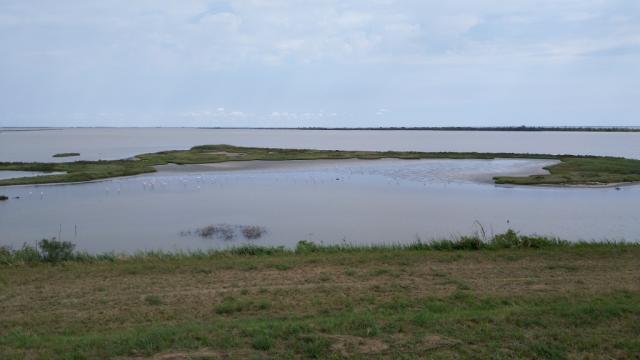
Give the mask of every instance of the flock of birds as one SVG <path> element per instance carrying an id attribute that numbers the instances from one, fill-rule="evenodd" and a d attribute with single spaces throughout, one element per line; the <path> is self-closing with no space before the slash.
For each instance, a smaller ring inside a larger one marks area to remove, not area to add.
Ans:
<path id="1" fill-rule="evenodd" d="M 266 183 L 270 181 L 281 184 L 304 185 L 315 186 L 351 182 L 359 178 L 376 178 L 386 185 L 400 186 L 406 183 L 420 184 L 426 186 L 435 182 L 443 182 L 445 186 L 453 182 L 449 179 L 437 179 L 431 172 L 418 168 L 396 168 L 392 167 L 384 168 L 376 168 L 364 166 L 358 167 L 336 167 L 320 168 L 312 170 L 260 171 L 243 172 L 241 175 L 234 172 L 191 173 L 179 176 L 165 173 L 159 173 L 152 175 L 145 175 L 124 179 L 116 179 L 99 182 L 106 184 L 103 188 L 103 193 L 109 195 L 113 194 L 118 195 L 132 188 L 140 186 L 143 191 L 148 192 L 179 189 L 193 191 L 199 191 L 206 187 L 214 186 L 221 188 L 234 184 L 245 183 Z M 47 194 L 46 190 L 36 191 L 30 190 L 27 198 L 37 198 L 44 200 Z"/>

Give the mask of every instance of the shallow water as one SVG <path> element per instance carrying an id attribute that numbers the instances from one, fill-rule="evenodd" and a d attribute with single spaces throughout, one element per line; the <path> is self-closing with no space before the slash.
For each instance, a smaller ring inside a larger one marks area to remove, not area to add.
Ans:
<path id="1" fill-rule="evenodd" d="M 112 159 L 127 158 L 138 154 L 165 150 L 186 149 L 196 145 L 211 144 L 228 144 L 242 146 L 326 149 L 336 150 L 381 150 L 509 152 L 556 154 L 582 154 L 616 156 L 640 158 L 640 133 L 567 132 L 444 131 L 342 131 L 292 130 L 208 129 L 178 128 L 135 128 L 131 129 L 97 128 L 77 129 L 35 131 L 0 131 L 0 161 L 27 161 L 60 162 L 80 160 Z M 82 156 L 71 158 L 52 158 L 53 153 L 79 152 Z"/>
<path id="2" fill-rule="evenodd" d="M 513 228 L 524 233 L 550 234 L 571 240 L 615 240 L 640 241 L 640 187 L 596 188 L 502 187 L 486 182 L 494 174 L 509 174 L 530 171 L 545 165 L 545 161 L 504 159 L 500 160 L 395 160 L 324 162 L 292 162 L 241 169 L 201 169 L 197 172 L 167 171 L 156 174 L 84 184 L 8 187 L 0 189 L 13 199 L 0 204 L 0 244 L 17 247 L 23 243 L 54 236 L 77 243 L 79 248 L 93 252 L 106 251 L 165 250 L 227 247 L 249 242 L 260 245 L 278 245 L 291 246 L 302 239 L 325 243 L 377 244 L 402 243 L 473 233 L 480 230 L 477 221 L 490 233 Z M 232 241 L 185 236 L 181 232 L 218 224 L 236 226 L 257 225 L 267 229 L 267 234 L 258 240 L 249 241 L 239 237 Z"/>
<path id="3" fill-rule="evenodd" d="M 43 172 L 21 171 L 6 171 L 0 170 L 0 180 L 4 179 L 8 179 L 24 177 L 28 177 L 48 175 L 53 175 L 64 174 L 64 172 L 53 172 L 47 173 Z"/>

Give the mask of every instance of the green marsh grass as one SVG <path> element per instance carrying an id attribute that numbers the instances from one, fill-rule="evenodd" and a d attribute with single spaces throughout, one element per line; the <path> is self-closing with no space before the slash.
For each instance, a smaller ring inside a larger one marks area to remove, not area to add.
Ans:
<path id="1" fill-rule="evenodd" d="M 380 159 L 385 158 L 410 159 L 493 159 L 500 158 L 523 159 L 546 159 L 559 160 L 558 164 L 546 168 L 551 174 L 515 177 L 502 176 L 493 178 L 497 184 L 535 185 L 596 185 L 635 182 L 640 181 L 640 160 L 612 157 L 536 154 L 457 152 L 407 152 L 389 151 L 383 152 L 361 151 L 343 151 L 241 147 L 226 145 L 205 145 L 193 147 L 189 150 L 165 151 L 139 155 L 132 159 L 103 161 L 80 161 L 60 163 L 44 163 L 0 162 L 0 170 L 52 172 L 62 172 L 66 174 L 48 175 L 0 180 L 0 186 L 34 184 L 81 182 L 142 174 L 156 172 L 154 166 L 173 163 L 181 165 L 190 164 L 216 163 L 230 161 L 262 160 L 266 161 L 340 159 Z"/>

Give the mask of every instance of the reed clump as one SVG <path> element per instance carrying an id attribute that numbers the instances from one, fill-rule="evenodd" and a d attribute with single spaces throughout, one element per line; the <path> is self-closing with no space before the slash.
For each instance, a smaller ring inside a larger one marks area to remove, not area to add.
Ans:
<path id="1" fill-rule="evenodd" d="M 553 237 L 534 235 L 522 235 L 511 229 L 503 233 L 494 235 L 486 239 L 478 234 L 463 236 L 457 238 L 426 241 L 417 240 L 409 244 L 355 245 L 348 244 L 326 245 L 304 240 L 298 242 L 295 247 L 243 245 L 223 250 L 166 251 L 150 251 L 131 254 L 102 253 L 97 254 L 75 251 L 75 244 L 54 239 L 46 239 L 39 241 L 37 246 L 26 244 L 17 249 L 6 246 L 0 246 L 0 265 L 11 265 L 45 263 L 78 262 L 106 262 L 129 261 L 139 262 L 153 260 L 214 258 L 232 256 L 297 256 L 342 253 L 375 253 L 399 251 L 430 251 L 434 252 L 477 251 L 496 251 L 510 249 L 600 248 L 638 248 L 640 244 L 621 242 L 572 242 Z M 219 232 L 221 228 L 208 229 L 204 231 Z"/>

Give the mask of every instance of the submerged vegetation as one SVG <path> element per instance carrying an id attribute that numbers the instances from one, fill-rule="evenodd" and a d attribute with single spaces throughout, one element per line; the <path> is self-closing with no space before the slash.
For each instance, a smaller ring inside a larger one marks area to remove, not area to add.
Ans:
<path id="1" fill-rule="evenodd" d="M 80 153 L 73 152 L 70 152 L 66 153 L 58 153 L 53 155 L 53 157 L 57 158 L 68 157 L 75 157 L 80 156 Z"/>
<path id="2" fill-rule="evenodd" d="M 571 243 L 552 238 L 520 235 L 512 231 L 485 239 L 482 235 L 402 246 L 326 246 L 302 241 L 293 249 L 247 246 L 221 251 L 182 253 L 143 253 L 126 256 L 113 254 L 89 255 L 73 251 L 67 260 L 47 261 L 41 256 L 43 250 L 28 246 L 18 250 L 0 249 L 0 357 L 4 359 L 165 358 L 405 358 L 503 358 L 507 359 L 632 358 L 640 352 L 639 326 L 640 304 L 640 245 L 615 243 Z M 70 248 L 53 239 L 50 249 Z"/>
<path id="3" fill-rule="evenodd" d="M 241 235 L 247 240 L 256 240 L 265 235 L 267 231 L 265 227 L 253 225 L 241 225 L 219 224 L 211 225 L 193 230 L 181 231 L 180 236 L 198 236 L 207 239 L 214 239 L 226 241 L 230 241 L 235 239 Z"/>
<path id="4" fill-rule="evenodd" d="M 500 158 L 523 159 L 551 159 L 561 161 L 557 164 L 547 167 L 549 174 L 545 175 L 521 176 L 511 177 L 505 176 L 495 177 L 495 182 L 499 184 L 540 185 L 599 185 L 640 181 L 640 160 L 611 157 L 536 154 L 457 152 L 410 152 L 388 151 L 383 152 L 363 151 L 343 151 L 239 147 L 227 145 L 207 145 L 194 147 L 188 150 L 165 151 L 139 155 L 132 159 L 101 161 L 82 161 L 59 163 L 36 163 L 0 162 L 0 170 L 55 172 L 64 172 L 64 174 L 48 175 L 0 180 L 0 186 L 13 185 L 80 182 L 156 172 L 154 166 L 169 164 L 197 164 L 257 160 L 273 161 L 294 160 L 343 159 L 379 159 L 383 158 L 412 159 L 493 159 Z"/>

